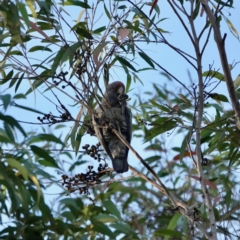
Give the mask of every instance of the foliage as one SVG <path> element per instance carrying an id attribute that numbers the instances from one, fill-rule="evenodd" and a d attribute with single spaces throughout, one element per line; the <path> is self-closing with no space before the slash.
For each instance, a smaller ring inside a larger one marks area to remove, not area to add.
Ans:
<path id="1" fill-rule="evenodd" d="M 0 164 L 0 208 L 1 216 L 0 239 L 215 239 L 223 237 L 231 239 L 240 238 L 239 225 L 240 213 L 238 175 L 239 159 L 240 113 L 238 104 L 239 94 L 239 75 L 233 82 L 231 72 L 237 64 L 227 62 L 224 45 L 226 35 L 219 34 L 224 20 L 232 34 L 227 37 L 239 37 L 237 30 L 225 14 L 225 10 L 231 11 L 235 1 L 208 1 L 203 0 L 187 1 L 166 1 L 182 26 L 194 51 L 188 52 L 171 43 L 171 34 L 164 27 L 165 18 L 160 15 L 161 1 L 77 1 L 71 0 L 55 2 L 48 0 L 27 2 L 2 0 L 0 5 L 1 25 L 0 49 L 2 58 L 0 66 L 2 89 L 1 93 Z M 129 105 L 134 113 L 133 126 L 133 141 L 144 142 L 144 153 L 147 157 L 142 158 L 140 149 L 132 149 L 136 157 L 143 165 L 132 166 L 127 176 L 117 176 L 108 165 L 108 160 L 97 143 L 91 123 L 91 116 L 100 102 L 105 88 L 116 76 L 121 76 L 121 80 L 126 83 L 126 90 L 129 96 Z M 192 75 L 188 82 L 164 66 L 159 59 L 145 50 L 153 45 L 169 48 L 189 66 L 197 82 L 192 81 Z M 218 46 L 222 67 L 203 62 L 203 57 L 209 53 L 207 47 L 210 41 Z M 153 75 L 157 72 L 165 83 L 161 84 L 142 78 L 144 73 Z M 142 93 L 133 94 L 136 82 L 148 87 Z M 227 83 L 228 94 L 219 91 L 218 85 Z M 35 108 L 31 103 L 38 100 L 43 101 L 42 108 Z M 204 25 L 198 28 L 196 23 L 201 16 L 205 17 Z M 40 127 L 36 129 L 25 127 L 25 123 Z M 77 8 L 79 12 L 77 19 L 71 18 Z M 55 200 L 49 197 L 58 190 Z M 168 145 L 169 137 L 176 140 Z"/>

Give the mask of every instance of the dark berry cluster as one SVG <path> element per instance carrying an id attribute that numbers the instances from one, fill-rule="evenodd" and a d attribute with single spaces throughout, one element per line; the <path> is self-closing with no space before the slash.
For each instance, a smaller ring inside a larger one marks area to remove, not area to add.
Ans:
<path id="1" fill-rule="evenodd" d="M 208 166 L 209 164 L 209 159 L 207 158 L 202 158 L 202 160 L 201 165 L 204 166 Z"/>
<path id="2" fill-rule="evenodd" d="M 74 55 L 74 59 L 78 65 L 74 66 L 76 67 L 76 72 L 78 75 L 80 79 L 81 77 L 81 75 L 84 74 L 87 70 L 87 66 L 88 64 L 92 53 L 91 48 L 92 42 L 88 42 L 85 44 L 83 44 L 83 46 L 81 50 L 77 50 Z"/>
<path id="3" fill-rule="evenodd" d="M 59 121 L 55 118 L 57 117 L 55 116 L 51 113 L 47 114 L 46 114 L 41 118 L 42 117 L 37 117 L 38 120 L 42 123 L 46 123 L 51 125 L 56 123 Z"/>
<path id="4" fill-rule="evenodd" d="M 101 183 L 101 179 L 100 178 L 106 174 L 108 166 L 107 164 L 99 164 L 97 172 L 93 170 L 93 166 L 88 166 L 88 171 L 85 173 L 76 174 L 76 175 L 72 177 L 68 177 L 67 175 L 62 175 L 62 185 L 71 193 L 77 191 L 79 191 L 80 194 L 83 194 L 90 195 L 89 190 L 89 188 L 93 186 Z"/>
<path id="5" fill-rule="evenodd" d="M 86 154 L 90 155 L 90 157 L 94 158 L 96 161 L 97 159 L 99 163 L 102 160 L 100 156 L 100 151 L 99 147 L 102 145 L 99 143 L 90 147 L 89 143 L 88 145 L 87 143 L 86 145 L 82 147 L 86 152 Z"/>
<path id="6" fill-rule="evenodd" d="M 65 122 L 71 120 L 72 118 L 71 114 L 69 112 L 64 105 L 61 105 L 61 112 L 59 109 L 60 116 L 54 116 L 52 113 L 46 114 L 42 117 L 37 117 L 37 118 L 41 123 L 46 124 L 52 125 L 56 123 Z"/>
<path id="7" fill-rule="evenodd" d="M 64 82 L 66 82 L 66 76 L 68 73 L 69 72 L 64 72 L 62 71 L 58 74 L 55 73 L 55 74 L 52 78 L 54 84 L 57 86 L 61 83 Z M 63 90 L 66 86 L 64 85 L 62 85 Z"/>

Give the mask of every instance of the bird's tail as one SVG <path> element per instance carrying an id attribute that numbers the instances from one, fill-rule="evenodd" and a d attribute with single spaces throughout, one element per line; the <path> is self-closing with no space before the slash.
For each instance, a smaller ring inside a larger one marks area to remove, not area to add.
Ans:
<path id="1" fill-rule="evenodd" d="M 114 169 L 116 173 L 120 173 L 127 172 L 128 170 L 128 163 L 126 159 L 114 159 L 112 162 L 113 166 L 113 170 Z"/>

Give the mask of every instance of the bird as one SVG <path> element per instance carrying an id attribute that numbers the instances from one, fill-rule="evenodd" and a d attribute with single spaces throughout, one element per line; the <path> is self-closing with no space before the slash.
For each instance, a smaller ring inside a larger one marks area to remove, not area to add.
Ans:
<path id="1" fill-rule="evenodd" d="M 112 132 L 112 128 L 118 131 L 130 145 L 131 140 L 132 126 L 132 117 L 131 110 L 127 106 L 126 100 L 129 96 L 125 92 L 125 85 L 120 81 L 116 81 L 107 85 L 106 91 L 102 98 L 101 104 L 97 108 L 92 116 L 92 121 L 94 130 L 99 141 L 101 145 L 112 161 L 113 168 L 116 173 L 122 173 L 128 171 L 128 161 L 127 161 L 129 149 L 119 138 L 119 137 Z"/>

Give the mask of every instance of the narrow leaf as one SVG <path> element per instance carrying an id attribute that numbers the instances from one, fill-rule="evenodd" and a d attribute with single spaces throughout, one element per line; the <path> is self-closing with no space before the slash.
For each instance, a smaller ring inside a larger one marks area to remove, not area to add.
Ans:
<path id="1" fill-rule="evenodd" d="M 72 5 L 81 7 L 86 9 L 90 9 L 91 8 L 87 3 L 77 0 L 70 0 L 66 1 L 59 4 L 64 6 L 64 5 L 68 6 L 66 5 Z"/>
<path id="2" fill-rule="evenodd" d="M 125 59 L 119 56 L 116 56 L 116 58 L 122 65 L 127 67 L 131 69 L 136 72 L 138 71 L 129 63 L 130 62 Z"/>
<path id="3" fill-rule="evenodd" d="M 216 93 L 213 93 L 209 94 L 209 96 L 210 97 L 215 100 L 217 101 L 228 102 L 228 98 L 224 95 Z"/>
<path id="4" fill-rule="evenodd" d="M 0 113 L 0 120 L 2 120 L 7 123 L 12 127 L 14 128 L 15 126 L 25 137 L 27 136 L 24 130 L 16 120 L 12 117 L 7 115 L 2 115 L 4 114 Z"/>
<path id="5" fill-rule="evenodd" d="M 115 216 L 120 220 L 121 219 L 121 215 L 117 207 L 116 208 L 116 204 L 115 204 L 110 200 L 105 200 L 107 201 L 103 201 L 103 205 L 109 213 L 113 214 Z"/>
<path id="6" fill-rule="evenodd" d="M 236 79 L 234 81 L 234 88 L 237 89 L 240 85 L 240 75 L 238 75 Z"/>
<path id="7" fill-rule="evenodd" d="M 35 11 L 35 8 L 34 4 L 35 6 L 34 0 L 26 0 L 26 2 L 28 6 L 32 13 L 32 15 L 35 19 L 37 16 L 37 15 Z"/>
<path id="8" fill-rule="evenodd" d="M 232 23 L 228 18 L 224 17 L 225 20 L 230 30 L 237 39 L 239 39 L 239 35 L 238 32 Z"/>
<path id="9" fill-rule="evenodd" d="M 85 38 L 89 39 L 93 39 L 92 35 L 89 33 L 90 32 L 86 30 L 86 29 L 78 27 L 76 30 L 76 31 L 79 35 L 84 37 Z"/>
<path id="10" fill-rule="evenodd" d="M 18 2 L 18 5 L 17 3 L 20 12 L 24 21 L 29 28 L 30 24 L 27 11 L 25 7 L 25 4 Z"/>
<path id="11" fill-rule="evenodd" d="M 37 146 L 33 145 L 30 146 L 31 149 L 34 153 L 35 154 L 42 158 L 50 165 L 47 166 L 56 167 L 54 168 L 59 168 L 54 158 L 50 156 L 48 152 L 41 148 Z"/>
<path id="12" fill-rule="evenodd" d="M 23 166 L 22 167 L 21 163 L 14 159 L 8 159 L 6 160 L 9 165 L 14 168 L 18 170 L 22 175 L 25 180 L 29 179 L 28 178 L 28 173 L 27 169 Z"/>
<path id="13" fill-rule="evenodd" d="M 142 52 L 138 52 L 141 57 L 153 68 L 154 68 L 154 65 L 150 58 L 149 58 L 147 54 L 146 56 L 146 54 Z"/>
<path id="14" fill-rule="evenodd" d="M 52 52 L 52 50 L 50 48 L 42 46 L 36 46 L 32 47 L 29 51 L 29 52 L 33 52 L 41 50 L 42 51 L 47 51 Z"/>
<path id="15" fill-rule="evenodd" d="M 106 6 L 104 2 L 104 9 L 106 14 L 110 21 L 112 19 L 110 14 L 107 8 L 106 7 Z"/>

